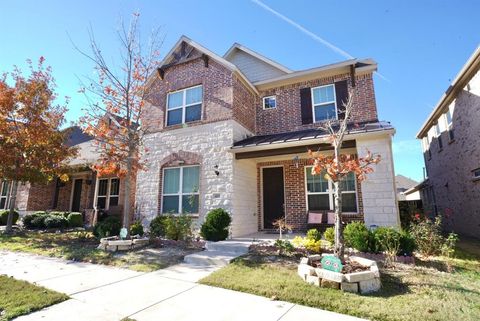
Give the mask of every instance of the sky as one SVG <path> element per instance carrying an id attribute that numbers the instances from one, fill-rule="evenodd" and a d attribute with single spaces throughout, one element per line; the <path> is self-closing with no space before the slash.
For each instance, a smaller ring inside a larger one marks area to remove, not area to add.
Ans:
<path id="1" fill-rule="evenodd" d="M 378 62 L 378 73 L 375 77 L 375 90 L 379 119 L 391 122 L 396 129 L 393 146 L 395 166 L 395 172 L 420 181 L 423 177 L 423 158 L 419 141 L 415 139 L 416 134 L 451 82 L 480 42 L 478 27 L 478 14 L 480 10 L 480 0 L 445 0 L 361 1 L 265 0 L 139 1 L 90 0 L 74 1 L 14 1 L 0 0 L 0 26 L 2 42 L 0 49 L 0 72 L 11 71 L 14 65 L 25 68 L 26 59 L 36 60 L 41 56 L 46 57 L 46 63 L 52 67 L 59 96 L 71 96 L 67 119 L 74 122 L 81 114 L 86 101 L 79 92 L 81 78 L 93 74 L 93 65 L 74 48 L 74 44 L 83 50 L 89 50 L 89 27 L 93 30 L 96 39 L 106 57 L 115 63 L 119 56 L 117 31 L 122 20 L 128 21 L 133 12 L 139 12 L 142 34 L 147 35 L 154 28 L 160 27 L 164 40 L 162 50 L 165 55 L 181 35 L 185 35 L 222 56 L 234 42 L 240 43 L 294 70 L 300 70 L 337 62 L 353 57 L 358 58 L 372 58 Z"/>

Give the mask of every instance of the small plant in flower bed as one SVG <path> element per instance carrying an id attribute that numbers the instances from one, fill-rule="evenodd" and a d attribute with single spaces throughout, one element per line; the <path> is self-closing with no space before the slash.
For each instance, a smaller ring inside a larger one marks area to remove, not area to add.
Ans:
<path id="1" fill-rule="evenodd" d="M 458 237 L 455 233 L 451 233 L 445 238 L 442 233 L 442 217 L 438 216 L 433 220 L 426 218 L 423 219 L 417 216 L 415 222 L 410 226 L 410 231 L 415 240 L 418 250 L 423 256 L 427 256 L 451 253 L 447 256 L 451 255 L 457 241 Z"/>
<path id="2" fill-rule="evenodd" d="M 136 220 L 130 227 L 130 235 L 138 235 L 142 236 L 144 235 L 144 231 L 143 226 L 141 222 L 142 221 Z"/>
<path id="3" fill-rule="evenodd" d="M 169 214 L 167 215 L 160 215 L 153 219 L 150 224 L 150 234 L 152 238 L 164 238 L 177 241 L 180 240 L 187 240 L 191 238 L 193 234 L 192 227 L 192 218 L 186 214 L 182 214 L 178 215 Z"/>
<path id="4" fill-rule="evenodd" d="M 290 254 L 294 252 L 295 248 L 290 241 L 287 240 L 277 239 L 274 244 L 274 246 L 278 248 L 279 254 L 280 255 Z"/>
<path id="5" fill-rule="evenodd" d="M 109 216 L 104 219 L 96 224 L 94 227 L 93 233 L 96 237 L 101 238 L 119 235 L 122 224 L 119 218 L 115 216 Z"/>
<path id="6" fill-rule="evenodd" d="M 294 246 L 298 248 L 303 248 L 309 253 L 318 254 L 322 252 L 322 247 L 321 234 L 318 230 L 314 229 L 309 229 L 311 230 L 307 231 L 306 237 L 298 237 L 300 236 L 295 237 L 292 241 Z"/>
<path id="7" fill-rule="evenodd" d="M 329 242 L 330 246 L 332 246 L 334 245 L 334 241 L 335 235 L 334 227 L 328 227 L 325 231 L 323 235 L 324 239 L 328 242 Z"/>
<path id="8" fill-rule="evenodd" d="M 7 223 L 7 221 L 10 210 L 3 210 L 1 211 L 0 212 L 0 225 L 6 225 Z M 15 212 L 14 210 L 13 215 L 12 225 L 15 225 L 19 217 L 19 214 L 16 210 Z"/>

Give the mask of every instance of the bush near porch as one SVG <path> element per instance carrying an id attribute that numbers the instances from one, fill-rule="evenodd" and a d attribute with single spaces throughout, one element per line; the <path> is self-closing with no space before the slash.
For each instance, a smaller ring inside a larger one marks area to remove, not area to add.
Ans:
<path id="1" fill-rule="evenodd" d="M 72 228 L 79 227 L 83 227 L 83 219 L 82 214 L 77 212 L 38 211 L 33 213 L 25 215 L 22 220 L 25 228 L 30 229 L 43 229 L 56 228 L 63 229 L 68 227 Z"/>
<path id="2" fill-rule="evenodd" d="M 10 210 L 1 210 L 0 213 L 0 226 L 3 226 L 7 224 L 7 221 Z M 16 211 L 14 211 L 12 225 L 15 225 L 19 217 L 19 213 Z"/>

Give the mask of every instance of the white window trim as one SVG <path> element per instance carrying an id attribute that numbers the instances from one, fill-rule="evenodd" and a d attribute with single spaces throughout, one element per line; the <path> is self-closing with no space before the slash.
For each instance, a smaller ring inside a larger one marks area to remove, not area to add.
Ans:
<path id="1" fill-rule="evenodd" d="M 201 112 L 200 119 L 198 120 L 202 120 L 203 104 L 203 88 L 202 89 L 202 97 L 200 101 L 201 102 L 192 103 L 187 105 L 186 102 L 186 92 L 187 90 L 199 87 L 203 87 L 203 86 L 202 84 L 194 86 L 185 88 L 174 91 L 168 92 L 167 95 L 165 113 L 165 127 L 185 124 L 186 108 L 192 106 L 196 105 L 201 104 Z M 179 110 L 177 109 L 182 109 L 182 122 L 178 124 L 168 125 L 168 117 L 169 111 Z M 182 105 L 171 109 L 168 108 L 169 95 L 177 93 L 179 92 L 183 92 L 182 99 Z"/>
<path id="2" fill-rule="evenodd" d="M 335 84 L 327 84 L 329 85 L 324 85 L 311 88 L 311 98 L 312 108 L 313 122 L 316 123 L 317 121 L 316 119 L 315 112 L 315 107 L 327 105 L 331 104 L 333 102 L 335 106 L 335 120 L 338 120 L 338 108 L 336 100 L 336 95 Z M 325 87 L 331 87 L 329 86 L 333 87 L 333 92 L 334 96 L 333 101 L 315 104 L 314 101 L 314 90 L 317 89 Z M 319 122 L 324 121 L 327 119 L 323 119 L 318 121 Z"/>
<path id="3" fill-rule="evenodd" d="M 0 200 L 2 199 L 6 199 L 4 208 L 0 208 L 0 210 L 4 210 L 9 209 L 10 201 L 12 194 L 13 185 L 11 181 L 3 180 L 4 181 L 0 181 Z M 1 193 L 3 190 L 4 184 L 9 184 L 8 187 L 7 195 L 3 196 L 2 197 Z"/>
<path id="4" fill-rule="evenodd" d="M 96 183 L 94 205 L 94 207 L 97 211 L 98 203 L 98 198 L 105 198 L 106 200 L 105 206 L 104 210 L 109 210 L 110 197 L 118 197 L 119 201 L 119 205 L 120 203 L 120 182 L 121 182 L 120 178 L 116 177 L 113 177 L 109 178 L 97 178 Z M 119 190 L 118 195 L 110 195 L 111 186 L 111 182 L 114 178 L 119 180 Z M 102 180 L 107 180 L 107 194 L 105 195 L 99 195 L 98 192 L 101 179 Z"/>
<path id="5" fill-rule="evenodd" d="M 200 165 L 186 165 L 184 166 L 166 167 L 162 169 L 162 192 L 161 205 L 161 209 L 160 214 L 169 214 L 163 212 L 163 200 L 164 196 L 178 196 L 178 203 L 179 213 L 172 213 L 175 214 L 181 214 L 183 211 L 182 197 L 185 196 L 199 195 L 199 204 L 200 202 L 200 187 L 199 185 L 196 192 L 190 193 L 183 193 L 183 168 L 195 167 L 199 167 L 199 184 L 200 186 Z M 179 188 L 178 193 L 164 193 L 165 187 L 165 170 L 174 169 L 178 169 L 176 168 L 180 169 L 179 184 Z M 197 215 L 200 213 L 188 213 L 186 214 L 193 215 Z M 200 203 L 197 210 L 200 211 Z"/>
<path id="6" fill-rule="evenodd" d="M 263 106 L 263 110 L 267 110 L 276 109 L 277 107 L 276 99 L 276 95 L 272 95 L 270 96 L 266 96 L 262 98 Z M 265 100 L 268 99 L 272 99 L 272 97 L 275 101 L 275 107 L 266 108 L 265 105 Z"/>
<path id="7" fill-rule="evenodd" d="M 311 195 L 322 195 L 329 194 L 329 211 L 334 211 L 334 185 L 331 180 L 327 180 L 328 184 L 328 188 L 326 192 L 308 192 L 307 170 L 311 170 L 312 166 L 305 166 L 304 170 L 305 192 L 305 197 L 307 212 L 309 211 L 308 196 Z M 359 214 L 358 191 L 357 177 L 354 174 L 355 191 L 342 191 L 342 194 L 355 194 L 357 212 L 342 212 L 348 214 Z"/>

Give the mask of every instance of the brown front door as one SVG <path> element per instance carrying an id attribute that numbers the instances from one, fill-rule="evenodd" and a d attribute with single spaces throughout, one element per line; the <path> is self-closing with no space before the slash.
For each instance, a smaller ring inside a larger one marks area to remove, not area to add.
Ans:
<path id="1" fill-rule="evenodd" d="M 269 168 L 263 168 L 262 172 L 263 192 L 263 205 L 264 229 L 270 229 L 274 228 L 272 223 L 278 219 L 284 217 L 284 182 L 283 167 L 273 167 Z"/>
<path id="2" fill-rule="evenodd" d="M 74 212 L 79 212 L 80 210 L 81 195 L 82 189 L 82 179 L 76 179 L 75 181 L 74 179 L 73 189 L 72 202 L 72 206 L 71 211 Z"/>

